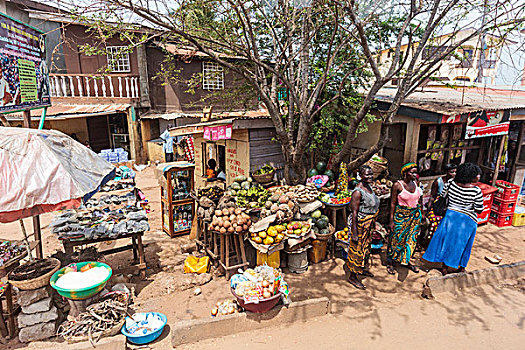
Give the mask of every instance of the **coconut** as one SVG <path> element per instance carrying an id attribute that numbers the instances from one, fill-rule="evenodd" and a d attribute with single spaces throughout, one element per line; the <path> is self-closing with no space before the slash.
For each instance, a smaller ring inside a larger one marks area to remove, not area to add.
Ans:
<path id="1" fill-rule="evenodd" d="M 226 216 L 229 215 L 229 210 L 225 208 L 225 209 L 222 210 L 222 215 Z"/>
<path id="2" fill-rule="evenodd" d="M 236 215 L 240 215 L 242 212 L 243 211 L 239 208 L 236 208 L 234 211 L 234 212 Z"/>
<path id="3" fill-rule="evenodd" d="M 279 199 L 279 203 L 283 204 L 288 202 L 289 200 L 288 196 L 284 195 L 282 195 Z"/>
<path id="4" fill-rule="evenodd" d="M 219 232 L 222 234 L 224 234 L 228 231 L 223 227 L 221 227 Z"/>
<path id="5" fill-rule="evenodd" d="M 222 216 L 222 211 L 220 210 L 215 210 L 215 215 L 218 217 Z"/>
<path id="6" fill-rule="evenodd" d="M 279 208 L 280 207 L 276 204 L 273 204 L 271 207 L 271 211 L 272 213 L 276 213 Z"/>
<path id="7" fill-rule="evenodd" d="M 230 215 L 233 214 L 234 214 L 235 210 L 235 208 L 233 207 L 232 207 L 228 208 L 228 210 Z"/>
<path id="8" fill-rule="evenodd" d="M 229 228 L 231 225 L 230 221 L 226 220 L 225 220 L 222 225 L 224 228 Z"/>
<path id="9" fill-rule="evenodd" d="M 290 201 L 287 203 L 289 208 L 292 209 L 293 209 L 294 205 L 295 204 L 291 201 Z"/>

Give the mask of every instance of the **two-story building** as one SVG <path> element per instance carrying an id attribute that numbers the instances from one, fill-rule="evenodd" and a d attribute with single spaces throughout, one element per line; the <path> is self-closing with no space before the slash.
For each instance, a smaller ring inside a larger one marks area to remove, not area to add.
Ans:
<path id="1" fill-rule="evenodd" d="M 457 49 L 451 54 L 444 58 L 438 65 L 438 70 L 434 73 L 433 78 L 449 83 L 466 82 L 478 82 L 478 76 L 482 69 L 483 80 L 479 82 L 490 84 L 495 84 L 496 75 L 498 68 L 502 47 L 505 43 L 503 39 L 495 35 L 486 34 L 484 38 L 485 44 L 484 46 L 481 35 L 476 35 L 472 38 L 466 41 Z M 471 28 L 447 34 L 436 37 L 432 42 L 427 45 L 418 62 L 432 59 L 452 46 L 470 36 L 475 32 L 475 29 Z M 395 48 L 387 48 L 377 52 L 377 59 L 380 68 L 385 74 L 394 58 Z M 407 53 L 407 51 L 412 55 L 420 43 L 415 41 L 409 51 L 407 43 L 400 47 L 401 53 L 401 62 Z M 484 50 L 484 58 L 482 62 L 481 54 Z M 396 84 L 397 79 L 393 79 L 392 84 Z M 405 64 L 408 64 L 410 60 L 408 59 Z"/>
<path id="2" fill-rule="evenodd" d="M 213 116 L 220 117 L 222 112 L 257 110 L 258 102 L 256 97 L 250 96 L 246 98 L 212 97 L 242 83 L 231 73 L 207 59 L 206 55 L 187 49 L 182 49 L 172 44 L 162 44 L 152 41 L 133 46 L 116 36 L 107 39 L 103 42 L 92 33 L 87 25 L 74 20 L 72 16 L 55 7 L 29 0 L 0 0 L 0 12 L 30 25 L 46 33 L 47 64 L 50 70 L 51 107 L 46 110 L 44 128 L 59 130 L 76 138 L 83 143 L 88 143 L 94 151 L 111 148 L 123 148 L 129 152 L 130 158 L 140 161 L 153 160 L 162 160 L 161 146 L 158 137 L 169 125 L 176 126 L 194 123 L 203 116 L 203 109 L 213 106 Z M 83 45 L 103 48 L 106 54 L 86 55 L 82 49 Z M 22 126 L 22 113 L 14 113 L 7 116 L 11 125 Z M 31 110 L 32 123 L 36 125 L 42 116 L 43 110 Z M 190 89 L 189 80 L 194 82 Z"/>

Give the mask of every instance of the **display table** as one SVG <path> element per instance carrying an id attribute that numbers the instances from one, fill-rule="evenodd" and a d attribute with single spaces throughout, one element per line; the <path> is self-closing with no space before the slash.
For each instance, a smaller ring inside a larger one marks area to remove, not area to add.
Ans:
<path id="1" fill-rule="evenodd" d="M 120 235 L 115 238 L 110 238 L 106 237 L 93 239 L 75 240 L 62 240 L 63 247 L 66 255 L 72 255 L 75 247 L 90 244 L 104 242 L 115 241 L 125 239 L 131 239 L 131 244 L 125 246 L 99 251 L 100 254 L 107 255 L 125 251 L 132 250 L 134 259 L 133 264 L 139 264 L 134 267 L 140 270 L 141 279 L 145 278 L 146 263 L 144 249 L 142 241 L 143 232 L 139 232 L 135 233 L 131 233 Z"/>

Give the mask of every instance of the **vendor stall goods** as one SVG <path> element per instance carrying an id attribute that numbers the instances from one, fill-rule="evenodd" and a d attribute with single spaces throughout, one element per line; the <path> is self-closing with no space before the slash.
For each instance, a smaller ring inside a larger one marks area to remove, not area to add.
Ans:
<path id="1" fill-rule="evenodd" d="M 231 277 L 230 286 L 237 296 L 243 298 L 244 303 L 248 304 L 252 303 L 257 304 L 279 293 L 283 293 L 285 300 L 289 295 L 288 286 L 279 270 L 265 265 L 255 267 L 255 269 L 248 269 L 241 274 L 237 274 Z"/>
<path id="2" fill-rule="evenodd" d="M 66 267 L 64 270 L 64 274 L 59 277 L 55 284 L 57 287 L 65 289 L 71 289 L 71 290 L 88 288 L 98 284 L 102 282 L 107 278 L 111 271 L 103 267 L 94 267 L 93 265 L 87 264 L 80 269 L 80 271 L 75 271 L 73 267 Z"/>
<path id="3" fill-rule="evenodd" d="M 71 321 L 67 321 L 61 324 L 57 331 L 57 336 L 61 336 L 69 342 L 81 341 L 89 339 L 92 345 L 102 337 L 107 336 L 114 335 L 118 333 L 124 324 L 128 306 L 129 294 L 118 292 L 112 292 L 102 297 L 103 301 L 88 306 L 86 312 L 79 314 L 77 318 Z"/>
<path id="4" fill-rule="evenodd" d="M 15 242 L 7 241 L 0 241 L 0 266 L 2 266 L 9 261 L 25 253 L 26 249 L 24 245 Z"/>
<path id="5" fill-rule="evenodd" d="M 243 176 L 239 176 L 234 179 L 234 182 L 230 185 L 225 193 L 227 195 L 236 197 L 236 201 L 238 206 L 248 208 L 259 208 L 263 207 L 267 200 L 270 195 L 268 191 L 258 184 L 253 182 L 253 180 L 249 177 Z"/>
<path id="6" fill-rule="evenodd" d="M 224 235 L 226 232 L 235 233 L 247 232 L 251 224 L 251 220 L 250 216 L 244 213 L 242 209 L 230 207 L 229 209 L 216 210 L 209 228 L 213 231 L 217 231 Z"/>
<path id="7" fill-rule="evenodd" d="M 211 312 L 211 316 L 214 317 L 221 315 L 227 315 L 239 312 L 240 307 L 236 300 L 225 300 L 221 302 L 218 302 L 214 308 L 212 308 Z"/>
<path id="8" fill-rule="evenodd" d="M 135 206 L 126 206 L 120 209 L 110 210 L 109 208 L 78 211 L 66 211 L 56 216 L 50 225 L 52 232 L 58 234 L 60 239 L 76 239 L 81 240 L 86 239 L 105 238 L 103 237 L 115 238 L 122 234 L 144 232 L 149 230 L 148 218 L 145 211 L 141 210 Z"/>
<path id="9" fill-rule="evenodd" d="M 136 202 L 136 197 L 133 191 L 132 191 L 124 195 L 103 195 L 98 198 L 92 198 L 85 202 L 84 206 L 87 208 L 94 208 L 102 206 L 115 205 L 119 205 L 123 203 L 132 204 Z"/>

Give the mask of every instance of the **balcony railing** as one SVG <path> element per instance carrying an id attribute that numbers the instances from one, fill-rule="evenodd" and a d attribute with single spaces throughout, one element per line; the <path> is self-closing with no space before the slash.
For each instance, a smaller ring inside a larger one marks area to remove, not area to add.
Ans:
<path id="1" fill-rule="evenodd" d="M 77 97 L 100 98 L 125 98 L 130 99 L 139 98 L 139 77 L 125 74 L 113 74 L 109 75 L 95 74 L 50 74 L 50 88 L 52 97 Z"/>

